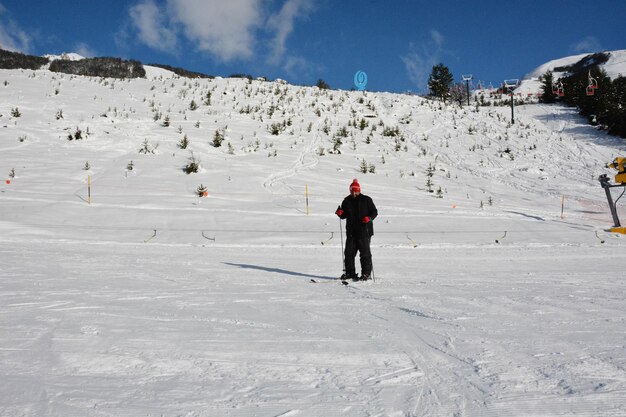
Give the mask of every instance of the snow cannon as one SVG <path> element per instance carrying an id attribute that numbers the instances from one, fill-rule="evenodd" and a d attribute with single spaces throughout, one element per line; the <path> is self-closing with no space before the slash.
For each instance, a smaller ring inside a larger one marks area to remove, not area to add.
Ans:
<path id="1" fill-rule="evenodd" d="M 618 172 L 615 177 L 615 183 L 622 184 L 626 183 L 626 171 L 625 167 L 626 163 L 626 157 L 616 157 L 613 162 L 608 165 L 608 167 L 612 168 L 617 170 Z"/>
<path id="2" fill-rule="evenodd" d="M 625 170 L 626 161 L 626 157 L 616 157 L 613 162 L 606 166 L 617 170 L 618 172 L 615 177 L 615 184 L 611 184 L 607 174 L 602 174 L 599 178 L 600 183 L 606 194 L 610 210 L 613 218 L 614 225 L 609 231 L 616 233 L 626 234 L 626 227 L 622 227 L 617 213 L 616 204 L 626 191 L 626 168 Z M 611 193 L 611 188 L 615 188 L 617 187 L 621 187 L 625 189 L 614 202 Z"/>

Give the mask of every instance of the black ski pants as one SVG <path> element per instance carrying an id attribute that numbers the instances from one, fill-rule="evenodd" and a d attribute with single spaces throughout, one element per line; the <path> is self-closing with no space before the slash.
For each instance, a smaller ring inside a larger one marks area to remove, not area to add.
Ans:
<path id="1" fill-rule="evenodd" d="M 356 275 L 355 266 L 355 258 L 358 250 L 360 255 L 361 275 L 371 275 L 372 269 L 372 257 L 370 247 L 370 236 L 362 237 L 349 236 L 346 241 L 345 254 L 345 263 L 346 273 L 348 276 L 352 276 Z"/>

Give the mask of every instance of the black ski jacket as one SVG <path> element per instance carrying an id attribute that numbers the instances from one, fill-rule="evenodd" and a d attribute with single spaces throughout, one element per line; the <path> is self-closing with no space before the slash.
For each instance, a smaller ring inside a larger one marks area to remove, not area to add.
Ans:
<path id="1" fill-rule="evenodd" d="M 355 238 L 370 237 L 374 234 L 373 229 L 373 221 L 377 216 L 378 212 L 371 198 L 368 196 L 361 194 L 354 199 L 351 195 L 346 197 L 341 204 L 341 208 L 343 211 L 341 218 L 346 220 L 346 230 L 348 238 Z M 363 217 L 370 217 L 370 222 L 366 224 L 362 222 Z"/>

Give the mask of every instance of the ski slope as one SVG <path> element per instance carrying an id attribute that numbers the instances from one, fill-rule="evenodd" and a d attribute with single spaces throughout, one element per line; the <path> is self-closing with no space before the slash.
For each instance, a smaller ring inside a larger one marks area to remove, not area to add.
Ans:
<path id="1" fill-rule="evenodd" d="M 23 416 L 550 416 L 588 415 L 619 416 L 626 415 L 626 321 L 623 236 L 606 232 L 612 221 L 598 175 L 611 172 L 604 165 L 625 152 L 624 142 L 587 126 L 574 109 L 542 105 L 516 107 L 516 124 L 510 124 L 510 108 L 462 108 L 405 95 L 334 91 L 239 79 L 189 80 L 149 66 L 147 79 L 117 80 L 71 76 L 43 71 L 0 70 L 0 359 L 0 415 Z M 372 247 L 376 281 L 343 286 L 333 279 L 342 273 L 340 224 L 333 212 L 356 177 L 364 194 L 371 195 L 379 210 Z M 182 170 L 192 156 L 201 162 L 199 173 L 187 175 Z M 339 153 L 333 153 L 333 137 L 346 128 Z M 217 129 L 225 134 L 222 147 L 211 145 Z M 285 127 L 278 136 L 270 133 L 272 123 Z M 195 195 L 201 183 L 208 189 L 207 198 Z M 186 150 L 177 146 L 185 134 L 190 142 Z M 433 193 L 426 190 L 430 166 Z M 376 173 L 360 173 L 363 162 Z M 152 152 L 139 154 L 145 140 Z M 82 140 L 67 140 L 80 129 Z"/>

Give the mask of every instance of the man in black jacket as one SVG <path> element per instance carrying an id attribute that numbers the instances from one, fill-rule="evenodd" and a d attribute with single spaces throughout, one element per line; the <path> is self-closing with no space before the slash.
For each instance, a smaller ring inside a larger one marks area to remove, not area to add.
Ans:
<path id="1" fill-rule="evenodd" d="M 341 279 L 366 280 L 370 279 L 372 271 L 372 257 L 370 247 L 370 240 L 373 233 L 373 225 L 372 221 L 377 217 L 378 212 L 371 198 L 360 193 L 361 189 L 357 179 L 354 179 L 350 187 L 350 195 L 346 197 L 336 211 L 335 214 L 342 219 L 346 219 L 346 228 L 345 265 L 345 273 Z M 355 259 L 357 251 L 360 253 L 361 275 L 360 279 L 356 274 L 355 267 Z"/>

